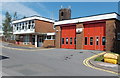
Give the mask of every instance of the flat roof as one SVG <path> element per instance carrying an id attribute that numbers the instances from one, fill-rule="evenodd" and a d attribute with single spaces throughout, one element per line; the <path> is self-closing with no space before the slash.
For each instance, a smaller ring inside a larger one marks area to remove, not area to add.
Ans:
<path id="1" fill-rule="evenodd" d="M 54 23 L 55 21 L 51 19 L 43 17 L 37 16 L 36 15 L 34 16 L 23 18 L 18 20 L 12 21 L 13 24 L 16 23 L 22 22 L 30 20 L 40 20 L 50 22 Z"/>
<path id="2" fill-rule="evenodd" d="M 92 21 L 99 20 L 112 19 L 116 19 L 120 20 L 120 15 L 115 12 L 110 13 L 102 14 L 101 14 L 89 16 L 77 18 L 67 20 L 57 21 L 56 21 L 54 25 L 59 25 L 73 23 L 83 22 Z"/>

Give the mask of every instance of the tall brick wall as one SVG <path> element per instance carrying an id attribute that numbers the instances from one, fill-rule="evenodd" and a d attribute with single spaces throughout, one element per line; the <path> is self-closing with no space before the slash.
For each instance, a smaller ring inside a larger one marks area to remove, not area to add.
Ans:
<path id="1" fill-rule="evenodd" d="M 84 30 L 80 33 L 76 34 L 76 49 L 83 49 L 83 47 L 84 43 L 83 45 L 84 39 Z M 78 24 L 76 24 L 76 28 L 84 28 L 82 23 Z"/>
<path id="2" fill-rule="evenodd" d="M 119 52 L 120 52 L 120 40 L 117 40 L 117 34 L 120 33 L 120 21 L 113 19 L 111 20 L 107 20 L 106 23 L 106 51 Z"/>
<path id="3" fill-rule="evenodd" d="M 114 51 L 114 47 L 116 46 L 114 46 L 115 40 L 115 31 L 116 25 L 115 24 L 115 20 L 114 19 L 112 20 L 106 20 L 106 44 L 105 48 L 106 46 L 106 51 Z"/>
<path id="4" fill-rule="evenodd" d="M 56 29 L 56 36 L 55 34 L 56 39 L 55 40 L 55 44 L 56 48 L 60 48 L 61 42 L 61 30 L 60 26 L 56 26 L 55 31 Z"/>

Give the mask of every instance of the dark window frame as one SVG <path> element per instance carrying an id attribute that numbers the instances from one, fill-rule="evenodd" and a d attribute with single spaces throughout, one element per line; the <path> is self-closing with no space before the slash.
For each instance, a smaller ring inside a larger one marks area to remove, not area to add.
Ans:
<path id="1" fill-rule="evenodd" d="M 70 41 L 68 40 L 68 37 L 66 38 L 66 43 L 68 45 L 68 41 Z M 68 40 L 68 41 L 67 41 Z"/>
<path id="2" fill-rule="evenodd" d="M 47 40 L 50 40 L 51 39 L 51 35 L 47 35 Z"/>
<path id="3" fill-rule="evenodd" d="M 61 16 L 64 16 L 64 12 L 61 12 Z"/>
<path id="4" fill-rule="evenodd" d="M 85 39 L 84 44 L 84 45 L 88 45 L 88 37 L 84 37 L 84 41 Z M 86 39 L 87 39 L 87 40 L 86 41 Z"/>
<path id="5" fill-rule="evenodd" d="M 102 45 L 106 45 L 106 37 L 104 35 L 102 38 Z M 104 41 L 103 39 L 104 37 Z"/>
<path id="6" fill-rule="evenodd" d="M 72 45 L 72 36 L 70 39 L 70 45 Z"/>
<path id="7" fill-rule="evenodd" d="M 53 35 L 53 39 L 55 39 L 55 35 Z"/>
<path id="8" fill-rule="evenodd" d="M 76 36 L 74 39 L 74 45 L 76 45 Z"/>
<path id="9" fill-rule="evenodd" d="M 60 39 L 63 41 L 61 41 L 63 45 L 65 41 L 64 42 L 64 38 Z"/>
<path id="10" fill-rule="evenodd" d="M 90 38 L 90 45 L 94 45 L 93 40 L 94 42 L 94 38 L 92 37 L 91 36 Z M 92 40 L 91 42 L 91 38 L 92 38 Z"/>

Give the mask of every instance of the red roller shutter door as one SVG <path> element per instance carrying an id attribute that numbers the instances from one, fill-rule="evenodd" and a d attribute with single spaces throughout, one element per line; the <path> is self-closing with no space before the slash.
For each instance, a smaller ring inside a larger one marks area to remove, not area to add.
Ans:
<path id="1" fill-rule="evenodd" d="M 100 22 L 102 23 L 96 23 L 84 24 L 84 40 L 86 37 L 86 40 L 84 42 L 84 49 L 89 50 L 105 50 L 105 41 L 104 43 L 105 37 L 105 22 Z"/>
<path id="2" fill-rule="evenodd" d="M 61 29 L 62 33 L 61 31 L 61 48 L 75 49 L 75 45 L 74 40 L 76 37 L 76 26 L 62 26 Z"/>

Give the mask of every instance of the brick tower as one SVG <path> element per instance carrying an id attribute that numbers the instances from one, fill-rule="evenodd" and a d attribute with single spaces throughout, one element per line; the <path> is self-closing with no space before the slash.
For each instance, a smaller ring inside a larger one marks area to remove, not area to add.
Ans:
<path id="1" fill-rule="evenodd" d="M 60 21 L 63 20 L 71 19 L 71 9 L 69 8 L 64 8 L 60 7 L 62 8 L 59 10 L 59 19 Z"/>

